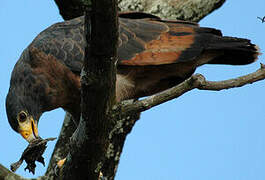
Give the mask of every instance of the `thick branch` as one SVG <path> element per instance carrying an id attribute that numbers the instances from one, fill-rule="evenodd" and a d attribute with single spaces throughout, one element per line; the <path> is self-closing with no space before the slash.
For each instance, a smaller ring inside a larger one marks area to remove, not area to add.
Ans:
<path id="1" fill-rule="evenodd" d="M 136 122 L 140 117 L 140 113 L 127 114 L 126 116 L 122 116 L 122 113 L 118 113 L 120 112 L 118 109 L 117 113 L 120 114 L 115 118 L 115 122 L 116 122 L 114 127 L 109 134 L 109 139 L 110 141 L 107 152 L 105 155 L 106 158 L 103 166 L 102 169 L 103 174 L 105 179 L 103 180 L 113 180 L 115 176 L 118 166 L 125 141 L 127 136 L 131 131 L 133 127 Z"/>
<path id="2" fill-rule="evenodd" d="M 26 179 L 12 172 L 0 164 L 0 180 L 28 180 L 30 179 Z"/>
<path id="3" fill-rule="evenodd" d="M 72 118 L 72 116 L 68 113 L 66 113 L 66 114 L 63 125 L 62 126 L 59 137 L 56 144 L 47 169 L 44 179 L 47 179 L 52 180 L 57 178 L 57 176 L 55 173 L 55 169 L 56 163 L 60 160 L 64 159 L 67 155 L 69 151 L 70 147 L 70 138 L 74 132 L 76 128 L 76 126 L 73 121 Z"/>
<path id="4" fill-rule="evenodd" d="M 172 19 L 177 19 L 191 21 L 195 21 L 197 22 L 204 17 L 216 9 L 218 9 L 226 0 L 133 0 L 135 1 L 129 0 L 118 0 L 119 8 L 122 11 L 135 11 L 151 13 L 163 18 Z M 65 20 L 73 19 L 74 18 L 83 15 L 84 9 L 82 5 L 84 1 L 80 0 L 65 0 L 63 1 L 59 0 L 55 0 L 56 3 L 60 11 L 60 13 Z M 90 0 L 86 0 L 89 2 Z"/>
<path id="5" fill-rule="evenodd" d="M 63 179 L 84 179 L 97 180 L 104 161 L 109 141 L 108 136 L 112 125 L 108 115 L 108 113 L 115 101 L 115 93 L 116 71 L 115 65 L 116 61 L 116 51 L 118 39 L 117 9 L 115 0 L 94 0 L 92 3 L 92 11 L 88 10 L 86 11 L 85 20 L 85 28 L 87 44 L 86 48 L 84 66 L 81 75 L 81 118 L 78 126 L 72 137 L 70 153 L 68 154 L 66 163 L 63 169 Z"/>
<path id="6" fill-rule="evenodd" d="M 226 1 L 224 0 L 138 0 L 134 1 L 128 0 L 119 0 L 119 6 L 122 12 L 123 11 L 141 11 L 153 14 L 158 16 L 162 18 L 171 19 L 176 19 L 197 22 L 210 13 L 216 9 L 217 9 Z"/>
<path id="7" fill-rule="evenodd" d="M 265 79 L 265 69 L 264 65 L 261 65 L 261 68 L 255 72 L 251 73 L 247 75 L 232 79 L 228 80 L 215 82 L 211 81 L 206 81 L 203 75 L 199 74 L 194 75 L 180 84 L 176 86 L 162 92 L 149 97 L 139 101 L 134 102 L 130 104 L 124 105 L 122 108 L 122 112 L 124 113 L 141 112 L 149 109 L 160 104 L 178 97 L 191 90 L 197 88 L 201 90 L 213 90 L 217 91 L 221 90 L 244 86 L 244 85 L 256 82 Z"/>

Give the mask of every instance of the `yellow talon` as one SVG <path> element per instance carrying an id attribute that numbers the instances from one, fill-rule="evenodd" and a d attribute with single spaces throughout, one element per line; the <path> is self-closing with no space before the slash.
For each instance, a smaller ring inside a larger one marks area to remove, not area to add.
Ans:
<path id="1" fill-rule="evenodd" d="M 62 159 L 57 162 L 58 169 L 59 167 L 61 169 L 64 164 L 66 160 L 66 158 Z"/>

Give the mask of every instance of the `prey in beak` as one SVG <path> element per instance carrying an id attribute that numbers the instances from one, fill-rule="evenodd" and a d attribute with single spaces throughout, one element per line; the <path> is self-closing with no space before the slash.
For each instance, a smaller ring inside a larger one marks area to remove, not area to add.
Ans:
<path id="1" fill-rule="evenodd" d="M 26 112 L 22 111 L 18 114 L 17 120 L 18 119 L 19 128 L 19 132 L 25 140 L 26 139 L 29 143 L 39 138 L 38 132 L 37 123 L 33 118 L 33 117 L 28 115 Z"/>

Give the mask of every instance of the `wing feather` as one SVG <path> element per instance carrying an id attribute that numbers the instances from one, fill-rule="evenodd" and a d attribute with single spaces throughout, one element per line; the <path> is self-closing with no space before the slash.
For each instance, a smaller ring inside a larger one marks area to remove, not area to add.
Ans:
<path id="1" fill-rule="evenodd" d="M 126 19 L 120 18 L 120 35 L 121 43 L 118 49 L 118 57 L 121 65 L 141 66 L 148 65 L 158 65 L 175 63 L 189 61 L 193 60 L 198 57 L 203 49 L 202 45 L 197 43 L 197 38 L 198 34 L 195 30 L 199 28 L 197 24 L 174 21 L 165 21 L 157 19 Z"/>
<path id="2" fill-rule="evenodd" d="M 120 24 L 119 31 L 120 35 L 118 45 L 118 53 L 119 65 L 133 66 L 158 65 L 169 64 L 174 63 L 191 61 L 200 56 L 205 47 L 209 49 L 209 45 L 212 37 L 221 36 L 220 31 L 209 28 L 200 28 L 197 24 L 183 21 L 170 21 L 162 20 L 154 16 L 142 13 L 128 13 L 122 15 L 119 19 Z M 83 35 L 84 31 L 84 17 L 80 17 L 69 21 L 67 21 L 53 25 L 39 34 L 31 44 L 30 46 L 36 47 L 45 53 L 53 56 L 68 67 L 75 73 L 80 74 L 84 58 L 85 40 Z"/>

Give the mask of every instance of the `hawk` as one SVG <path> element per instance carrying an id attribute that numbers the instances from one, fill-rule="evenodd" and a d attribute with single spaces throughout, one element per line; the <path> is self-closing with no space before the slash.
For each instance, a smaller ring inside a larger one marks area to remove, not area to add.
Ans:
<path id="1" fill-rule="evenodd" d="M 254 62 L 259 54 L 257 46 L 253 44 L 247 39 L 222 36 L 221 31 L 212 28 L 200 27 L 196 23 L 181 21 L 163 20 L 153 15 L 142 13 L 125 13 L 119 15 L 119 29 L 118 56 L 116 88 L 116 93 L 117 101 L 142 97 L 151 95 L 169 88 L 182 82 L 193 74 L 196 68 L 204 64 L 244 65 Z M 13 70 L 8 94 L 6 98 L 6 110 L 9 123 L 11 127 L 29 142 L 39 137 L 37 125 L 42 113 L 61 107 L 65 110 L 72 114 L 75 120 L 79 120 L 80 114 L 80 74 L 84 58 L 85 49 L 84 28 L 84 17 L 80 17 L 67 21 L 54 24 L 39 34 L 27 48 L 23 52 L 20 58 L 17 62 Z"/>

